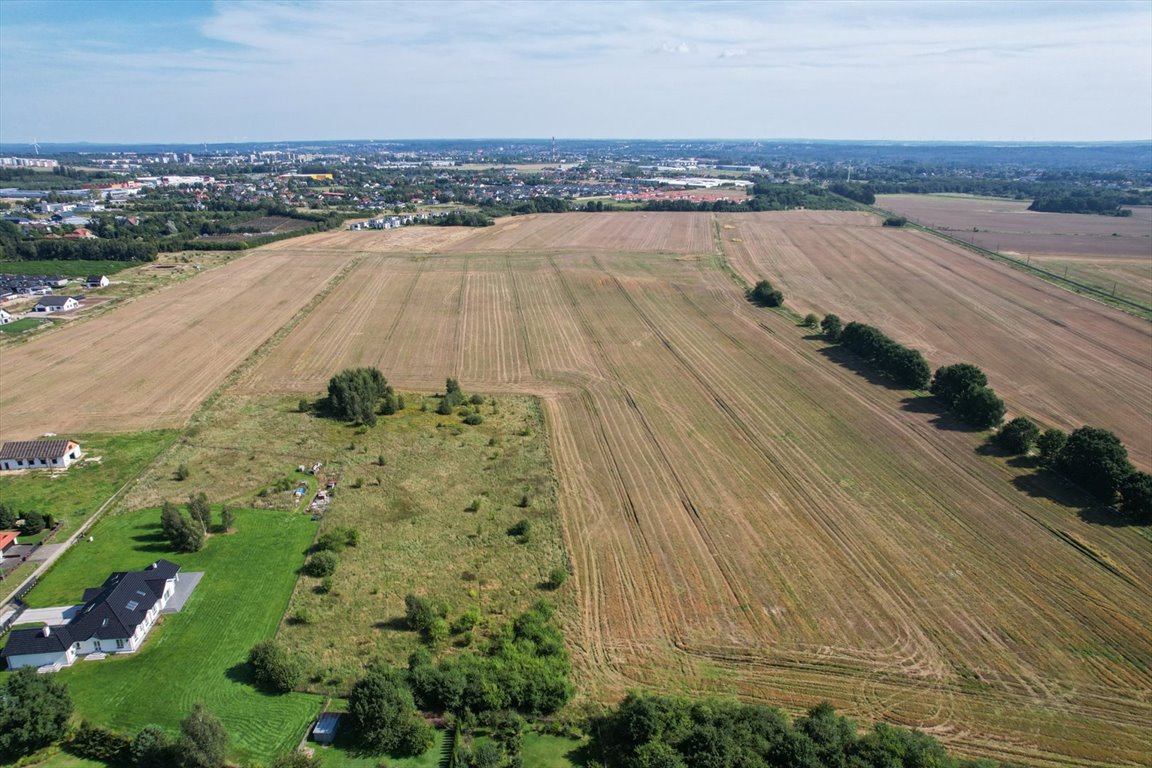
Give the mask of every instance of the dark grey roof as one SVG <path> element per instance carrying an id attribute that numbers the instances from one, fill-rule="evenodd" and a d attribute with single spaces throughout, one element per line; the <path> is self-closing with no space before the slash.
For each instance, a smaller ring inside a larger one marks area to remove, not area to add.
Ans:
<path id="1" fill-rule="evenodd" d="M 25 441 L 5 442 L 0 449 L 0 459 L 53 459 L 62 457 L 67 453 L 70 440 L 36 440 L 34 441 Z"/>
<path id="2" fill-rule="evenodd" d="M 96 594 L 89 590 L 85 592 L 86 603 L 67 626 L 76 640 L 129 638 L 162 595 L 165 583 L 178 572 L 179 566 L 167 560 L 161 560 L 142 571 L 113 573 Z"/>
<path id="3" fill-rule="evenodd" d="M 71 297 L 63 296 L 46 296 L 39 301 L 39 304 L 45 306 L 64 306 Z"/>
<path id="4" fill-rule="evenodd" d="M 7 657 L 20 655 L 62 652 L 75 641 L 71 636 L 66 626 L 51 627 L 49 636 L 44 636 L 42 628 L 15 629 L 10 632 L 8 641 L 0 655 Z"/>
<path id="5" fill-rule="evenodd" d="M 85 602 L 78 614 L 66 625 L 51 628 L 49 636 L 44 637 L 42 629 L 13 630 L 1 655 L 8 657 L 21 655 L 64 651 L 72 643 L 93 639 L 125 639 L 131 637 L 162 595 L 166 582 L 178 573 L 180 566 L 170 561 L 161 559 L 142 571 L 112 573 L 101 587 L 86 590 L 84 596 Z"/>
<path id="6" fill-rule="evenodd" d="M 95 282 L 99 282 L 104 279 L 104 275 L 90 275 L 86 277 L 86 282 L 90 283 Z"/>

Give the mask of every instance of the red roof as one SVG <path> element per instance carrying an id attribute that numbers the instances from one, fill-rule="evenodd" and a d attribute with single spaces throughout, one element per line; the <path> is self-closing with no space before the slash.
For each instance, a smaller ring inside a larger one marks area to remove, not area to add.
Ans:
<path id="1" fill-rule="evenodd" d="M 10 531 L 0 531 L 0 552 L 6 549 L 17 540 L 18 532 Z"/>

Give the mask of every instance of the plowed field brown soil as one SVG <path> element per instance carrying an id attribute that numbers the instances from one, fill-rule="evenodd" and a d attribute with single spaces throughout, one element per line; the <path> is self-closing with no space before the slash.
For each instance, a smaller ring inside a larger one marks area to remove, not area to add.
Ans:
<path id="1" fill-rule="evenodd" d="M 639 215 L 526 217 L 458 239 L 447 256 L 419 252 L 407 232 L 392 253 L 388 233 L 348 246 L 365 255 L 350 274 L 236 383 L 232 393 L 319 392 L 333 372 L 349 365 L 378 365 L 400 389 L 438 390 L 451 374 L 469 391 L 523 391 L 543 396 L 561 493 L 559 503 L 581 611 L 565 618 L 584 694 L 613 697 L 635 687 L 733 694 L 798 710 L 824 699 L 863 721 L 885 720 L 925 728 L 959 752 L 1048 766 L 1141 765 L 1152 752 L 1152 545 L 1138 529 L 1100 525 L 1042 494 L 1031 471 L 979 452 L 980 435 L 942 428 L 938 415 L 908 401 L 908 393 L 871 383 L 784 316 L 750 306 L 717 260 L 715 233 L 740 271 L 780 281 L 792 304 L 870 320 L 905 342 L 919 343 L 933 364 L 968 358 L 984 367 L 1015 408 L 1116 425 L 1147 456 L 1134 427 L 1147 422 L 1147 326 L 918 235 L 882 232 L 866 214 L 801 213 L 780 215 L 658 217 L 676 229 L 665 231 Z M 1054 353 L 1070 344 L 1108 376 L 1082 377 L 1024 354 L 1035 345 Z M 292 254 L 328 258 L 335 236 L 295 239 Z M 1062 397 L 1089 405 L 1093 395 L 1109 399 L 1085 417 Z M 1028 367 L 1011 377 L 1014 357 Z M 1115 378 L 1134 387 L 1125 398 Z"/>

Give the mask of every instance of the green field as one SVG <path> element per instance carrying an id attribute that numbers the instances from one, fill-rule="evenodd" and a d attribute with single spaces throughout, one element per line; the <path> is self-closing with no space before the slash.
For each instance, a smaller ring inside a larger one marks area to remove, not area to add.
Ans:
<path id="1" fill-rule="evenodd" d="M 94 542 L 79 542 L 27 597 L 33 607 L 76 603 L 85 588 L 99 585 L 112 571 L 141 568 L 161 557 L 175 561 L 187 572 L 203 571 L 205 575 L 182 612 L 164 618 L 137 654 L 95 662 L 81 661 L 57 674 L 71 691 L 79 717 L 131 735 L 150 722 L 176 732 L 182 719 L 198 700 L 225 723 L 234 757 L 265 760 L 294 747 L 324 701 L 308 694 L 266 695 L 247 682 L 246 658 L 251 645 L 274 635 L 316 526 L 307 516 L 273 511 L 239 510 L 234 534 L 212 536 L 198 554 L 173 554 L 159 532 L 159 512 L 153 509 L 105 517 L 93 529 Z"/>
<path id="2" fill-rule="evenodd" d="M 141 262 L 132 261 L 80 260 L 31 260 L 27 261 L 0 261 L 0 273 L 36 275 L 61 275 L 65 277 L 84 277 L 95 274 L 110 275 L 125 269 L 140 265 Z"/>
<path id="3" fill-rule="evenodd" d="M 0 326 L 0 333 L 7 334 L 17 334 L 37 327 L 46 321 L 35 318 L 24 318 Z"/>
<path id="4" fill-rule="evenodd" d="M 474 636 L 481 639 L 487 621 L 496 627 L 543 596 L 560 606 L 571 602 L 570 588 L 550 591 L 540 587 L 550 570 L 565 564 L 546 429 L 535 398 L 502 396 L 479 407 L 485 421 L 477 426 L 462 425 L 459 415 L 437 415 L 435 398 L 428 398 L 429 410 L 421 411 L 421 396 L 408 394 L 406 409 L 364 430 L 298 410 L 299 396 L 225 396 L 142 480 L 125 503 L 142 508 L 203 490 L 213 502 L 229 502 L 243 506 L 293 508 L 297 503 L 288 491 L 256 495 L 280 479 L 290 478 L 293 486 L 307 475 L 296 473 L 297 465 L 323 461 L 322 477 L 340 477 L 333 502 L 321 525 L 321 533 L 336 528 L 355 528 L 360 534 L 358 545 L 342 551 L 330 593 L 318 593 L 319 579 L 301 578 L 278 636 L 304 656 L 312 691 L 343 695 L 375 656 L 402 665 L 420 642 L 416 634 L 396 624 L 409 591 L 449 604 L 449 618 L 473 608 L 484 617 Z M 531 520 L 532 533 L 525 543 L 506 532 L 521 519 Z M 179 463 L 189 466 L 189 479 L 179 483 L 172 478 Z M 308 623 L 293 620 L 301 611 L 310 617 Z M 527 494 L 529 507 L 517 506 Z"/>
<path id="5" fill-rule="evenodd" d="M 103 504 L 126 483 L 138 475 L 177 435 L 175 431 L 163 430 L 130 434 L 66 435 L 80 443 L 85 457 L 64 472 L 29 471 L 19 474 L 0 476 L 0 499 L 4 504 L 21 512 L 39 510 L 65 522 L 58 537 L 66 535 Z"/>
<path id="6" fill-rule="evenodd" d="M 388 757 L 358 755 L 341 746 L 321 747 L 314 745 L 318 757 L 323 768 L 376 768 L 381 765 L 385 765 L 389 768 L 437 768 L 440 764 L 443 748 L 448 735 L 448 731 L 436 730 L 433 746 L 423 754 L 415 757 L 400 759 Z M 526 762 L 525 766 L 534 765 Z"/>

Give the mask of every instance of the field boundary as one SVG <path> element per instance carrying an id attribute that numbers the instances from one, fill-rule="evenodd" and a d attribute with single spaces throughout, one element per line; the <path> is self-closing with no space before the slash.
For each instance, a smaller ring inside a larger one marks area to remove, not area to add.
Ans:
<path id="1" fill-rule="evenodd" d="M 871 211 L 885 217 L 904 218 L 907 222 L 906 226 L 940 238 L 950 243 L 994 261 L 1006 264 L 1015 269 L 1036 276 L 1045 281 L 1064 289 L 1148 321 L 1152 321 L 1152 307 L 1116 295 L 1100 287 L 1081 282 L 1031 264 L 1029 260 L 1021 260 L 975 244 L 878 207 L 873 207 Z"/>

